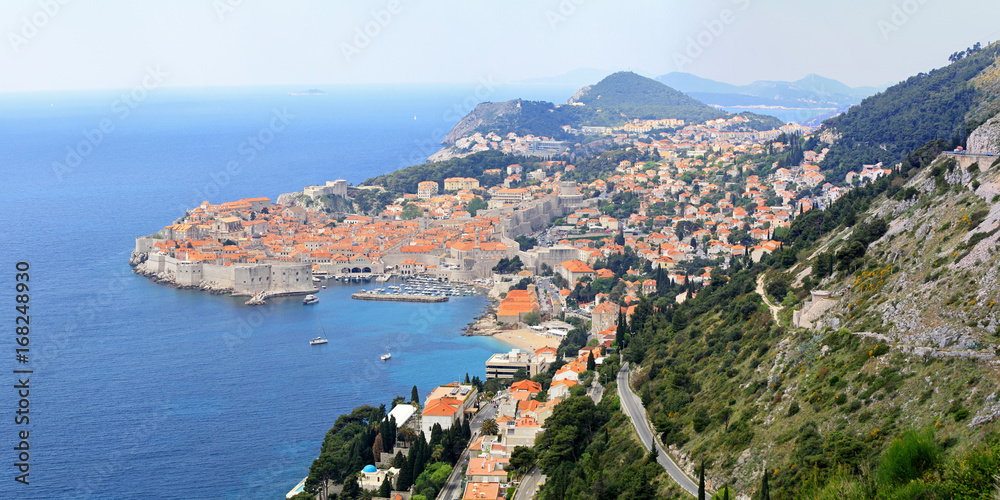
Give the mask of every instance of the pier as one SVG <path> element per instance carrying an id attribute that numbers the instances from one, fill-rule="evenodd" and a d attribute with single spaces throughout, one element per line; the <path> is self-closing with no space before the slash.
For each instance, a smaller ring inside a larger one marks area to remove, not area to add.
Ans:
<path id="1" fill-rule="evenodd" d="M 359 292 L 351 295 L 351 299 L 364 300 L 397 301 L 408 302 L 438 303 L 449 301 L 449 296 L 444 296 L 405 294 L 392 294 L 365 292 Z"/>

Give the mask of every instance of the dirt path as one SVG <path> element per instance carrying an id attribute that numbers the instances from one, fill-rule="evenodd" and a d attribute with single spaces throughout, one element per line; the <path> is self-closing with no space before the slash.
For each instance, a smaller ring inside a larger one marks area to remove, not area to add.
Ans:
<path id="1" fill-rule="evenodd" d="M 763 284 L 764 274 L 762 273 L 758 275 L 756 285 L 756 293 L 762 297 L 765 303 L 768 307 L 774 319 L 775 323 L 779 323 L 778 314 L 780 312 L 781 308 L 771 303 L 763 288 Z"/>

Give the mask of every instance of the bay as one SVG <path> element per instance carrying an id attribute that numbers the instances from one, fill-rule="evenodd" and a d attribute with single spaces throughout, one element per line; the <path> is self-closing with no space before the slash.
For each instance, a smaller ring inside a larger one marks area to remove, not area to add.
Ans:
<path id="1" fill-rule="evenodd" d="M 141 100 L 123 98 L 130 90 L 0 95 L 0 184 L 3 188 L 0 231 L 0 298 L 5 324 L 13 324 L 15 263 L 30 263 L 30 424 L 15 426 L 12 414 L 20 399 L 13 390 L 14 334 L 5 334 L 0 360 L 6 374 L 0 394 L 0 439 L 7 451 L 0 453 L 0 498 L 281 498 L 308 470 L 324 435 L 338 415 L 359 405 L 387 403 L 416 384 L 422 396 L 439 384 L 482 373 L 485 358 L 508 347 L 492 339 L 461 337 L 462 328 L 486 305 L 485 297 L 458 297 L 443 305 L 351 301 L 349 293 L 366 285 L 330 285 L 312 307 L 288 298 L 257 309 L 244 306 L 241 299 L 168 288 L 131 273 L 127 261 L 136 236 L 153 233 L 204 200 L 216 203 L 247 197 L 276 195 L 341 177 L 353 183 L 421 161 L 485 91 L 478 85 L 440 87 L 329 87 L 327 96 L 288 96 L 306 87 L 154 89 Z M 510 86 L 492 89 L 486 97 L 494 101 L 517 97 L 562 101 L 576 89 Z M 26 487 L 14 482 L 16 456 L 9 445 L 19 430 L 30 430 L 30 484 Z M 320 328 L 319 319 L 331 343 L 310 347 Z M 393 347 L 389 363 L 378 361 L 388 339 Z"/>

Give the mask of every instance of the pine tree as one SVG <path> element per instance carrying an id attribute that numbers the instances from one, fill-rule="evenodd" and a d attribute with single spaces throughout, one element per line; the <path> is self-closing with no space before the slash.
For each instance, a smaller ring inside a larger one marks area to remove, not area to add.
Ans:
<path id="1" fill-rule="evenodd" d="M 704 461 L 702 461 L 699 474 L 698 499 L 699 500 L 706 500 L 705 493 L 705 470 Z"/>

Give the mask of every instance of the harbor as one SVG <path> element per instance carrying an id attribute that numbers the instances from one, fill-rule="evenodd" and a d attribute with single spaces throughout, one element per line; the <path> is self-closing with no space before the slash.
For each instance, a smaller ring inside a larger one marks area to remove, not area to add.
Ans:
<path id="1" fill-rule="evenodd" d="M 406 294 L 395 294 L 372 292 L 358 292 L 351 295 L 351 299 L 362 300 L 395 301 L 406 302 L 415 302 L 434 303 L 447 302 L 450 298 L 446 296 L 420 295 Z"/>

